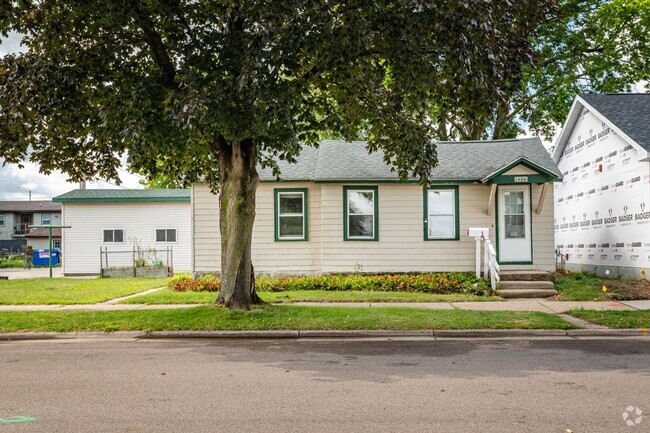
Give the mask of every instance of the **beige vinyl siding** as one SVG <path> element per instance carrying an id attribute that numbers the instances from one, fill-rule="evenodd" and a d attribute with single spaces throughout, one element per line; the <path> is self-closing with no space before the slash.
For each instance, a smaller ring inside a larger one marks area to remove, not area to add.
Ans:
<path id="1" fill-rule="evenodd" d="M 108 247 L 108 251 L 115 250 L 130 251 L 133 247 L 132 239 L 136 237 L 142 248 L 164 249 L 171 245 L 173 252 L 174 272 L 191 271 L 191 210 L 188 202 L 149 202 L 131 203 L 108 202 L 104 203 L 64 203 L 64 224 L 72 227 L 63 230 L 63 274 L 100 274 L 100 247 Z M 156 243 L 155 228 L 175 228 L 177 232 L 177 243 Z M 124 229 L 124 243 L 103 243 L 103 229 Z M 132 266 L 132 254 L 109 255 L 109 266 Z M 166 253 L 158 253 L 158 258 L 165 261 Z"/>
<path id="2" fill-rule="evenodd" d="M 258 188 L 256 199 L 256 218 L 253 230 L 252 259 L 256 272 L 263 273 L 311 274 L 320 272 L 321 267 L 320 252 L 321 234 L 320 213 L 321 209 L 320 192 L 320 185 L 309 183 L 262 183 Z M 218 272 L 220 268 L 220 242 L 218 197 L 211 194 L 207 186 L 202 184 L 195 184 L 192 188 L 192 205 L 194 212 L 193 228 L 194 232 L 194 260 L 193 271 L 198 272 Z M 308 188 L 308 241 L 275 242 L 274 199 L 274 188 Z"/>
<path id="3" fill-rule="evenodd" d="M 475 240 L 466 235 L 468 227 L 489 227 L 490 238 L 496 247 L 496 210 L 489 216 L 487 212 L 490 185 L 459 185 L 460 240 L 424 240 L 424 206 L 423 189 L 419 185 L 367 183 L 359 186 L 378 186 L 379 228 L 377 241 L 343 240 L 343 184 L 285 183 L 261 183 L 257 195 L 257 213 L 253 236 L 253 262 L 257 273 L 277 274 L 349 273 L 361 268 L 363 272 L 430 272 L 473 271 L 475 267 Z M 218 200 L 205 185 L 197 184 L 192 187 L 194 258 L 193 271 L 198 272 L 214 272 L 220 269 L 219 245 Z M 309 188 L 309 242 L 274 242 L 274 188 Z M 552 186 L 547 192 L 545 205 L 541 216 L 535 213 L 541 192 L 541 185 L 532 185 L 533 265 L 508 265 L 504 269 L 532 268 L 554 270 L 553 201 Z"/>
<path id="4" fill-rule="evenodd" d="M 535 175 L 539 173 L 525 166 L 520 164 L 505 172 L 501 175 Z"/>

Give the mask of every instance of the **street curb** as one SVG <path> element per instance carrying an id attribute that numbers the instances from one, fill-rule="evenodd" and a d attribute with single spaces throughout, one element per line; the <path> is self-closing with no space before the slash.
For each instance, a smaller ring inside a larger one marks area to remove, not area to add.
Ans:
<path id="1" fill-rule="evenodd" d="M 454 338 L 475 338 L 479 339 L 502 338 L 557 337 L 648 337 L 648 331 L 643 329 L 584 329 L 566 330 L 484 329 L 474 329 L 472 330 L 413 330 L 409 331 L 371 330 L 273 330 L 257 331 L 253 330 L 241 331 L 140 331 L 92 332 L 26 332 L 0 333 L 0 341 L 95 339 L 249 339 L 328 338 L 387 338 L 410 337 L 429 337 L 437 339 Z"/>
<path id="2" fill-rule="evenodd" d="M 116 331 L 114 332 L 26 332 L 0 333 L 0 341 L 33 340 L 47 340 L 70 339 L 96 338 L 101 339 L 109 338 L 118 339 L 141 339 L 146 338 L 146 332 L 140 331 Z"/>
<path id="3" fill-rule="evenodd" d="M 529 330 L 523 329 L 473 329 L 469 330 L 438 330 L 434 331 L 434 336 L 437 338 L 488 338 L 511 337 L 542 337 L 567 336 L 567 331 L 559 329 L 541 330 L 537 330 L 533 329 Z"/>
<path id="4" fill-rule="evenodd" d="M 434 337 L 434 330 L 302 330 L 298 332 L 300 338 L 357 338 L 380 337 Z"/>
<path id="5" fill-rule="evenodd" d="M 145 338 L 154 339 L 187 338 L 299 338 L 299 331 L 295 330 L 262 330 L 258 331 L 252 330 L 245 330 L 241 331 L 151 331 L 147 333 Z"/>
<path id="6" fill-rule="evenodd" d="M 567 333 L 568 336 L 598 336 L 596 337 L 603 336 L 648 336 L 648 330 L 640 329 L 577 329 L 573 330 L 568 330 Z"/>

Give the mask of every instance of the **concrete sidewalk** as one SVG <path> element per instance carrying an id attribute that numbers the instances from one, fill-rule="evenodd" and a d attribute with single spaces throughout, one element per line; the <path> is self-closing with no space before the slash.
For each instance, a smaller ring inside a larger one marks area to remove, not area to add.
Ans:
<path id="1" fill-rule="evenodd" d="M 573 309 L 582 308 L 592 310 L 650 310 L 650 301 L 555 301 L 544 298 L 540 299 L 520 299 L 497 302 L 409 303 L 373 303 L 361 302 L 357 303 L 345 302 L 336 303 L 304 302 L 277 305 L 287 305 L 331 307 L 381 308 L 390 307 L 400 307 L 439 310 L 447 310 L 454 309 L 480 311 L 535 311 L 553 314 L 561 314 Z M 101 303 L 103 304 L 73 305 L 0 305 L 0 312 L 7 311 L 107 311 L 130 310 L 183 309 L 209 305 L 211 304 L 161 304 L 157 305 L 139 304 L 119 304 Z"/>

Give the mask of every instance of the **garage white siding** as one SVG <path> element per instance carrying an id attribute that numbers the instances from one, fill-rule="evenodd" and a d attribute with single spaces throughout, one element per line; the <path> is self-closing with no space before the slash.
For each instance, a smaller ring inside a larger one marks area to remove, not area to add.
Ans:
<path id="1" fill-rule="evenodd" d="M 134 244 L 144 248 L 165 249 L 170 246 L 173 251 L 173 266 L 175 272 L 191 270 L 191 211 L 189 202 L 93 202 L 89 203 L 63 203 L 63 224 L 72 227 L 63 230 L 63 270 L 65 275 L 84 274 L 100 274 L 100 248 L 107 247 L 109 251 L 132 251 Z M 156 228 L 177 229 L 177 242 L 165 243 L 156 242 L 155 232 Z M 124 243 L 103 243 L 103 229 L 124 229 Z M 110 266 L 130 266 L 132 262 L 132 254 L 125 253 L 120 255 L 112 254 L 108 257 Z M 165 262 L 165 253 L 158 253 L 158 258 Z"/>

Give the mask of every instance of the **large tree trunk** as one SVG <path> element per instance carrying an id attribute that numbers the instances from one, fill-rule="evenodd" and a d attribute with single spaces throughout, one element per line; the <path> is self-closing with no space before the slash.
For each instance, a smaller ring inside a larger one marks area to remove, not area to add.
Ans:
<path id="1" fill-rule="evenodd" d="M 256 144 L 251 140 L 229 143 L 221 138 L 218 143 L 218 153 L 220 173 L 220 197 L 221 269 L 221 290 L 217 303 L 222 304 L 229 308 L 246 309 L 253 303 L 263 303 L 256 293 L 251 255 L 252 230 L 255 217 L 255 193 L 260 180 L 256 168 Z"/>

